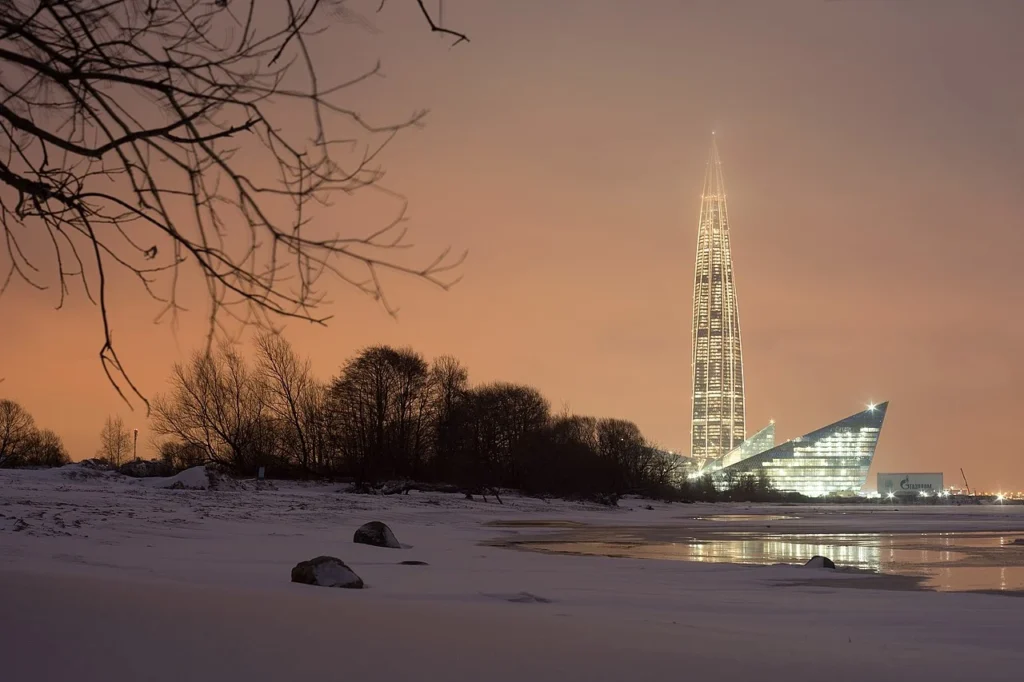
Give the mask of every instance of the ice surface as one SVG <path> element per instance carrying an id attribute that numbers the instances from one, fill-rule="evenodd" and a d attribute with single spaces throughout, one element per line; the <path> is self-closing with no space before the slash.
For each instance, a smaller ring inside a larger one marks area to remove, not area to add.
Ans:
<path id="1" fill-rule="evenodd" d="M 5 682 L 64 680 L 91 682 L 207 680 L 251 682 L 316 679 L 521 682 L 527 680 L 637 681 L 674 679 L 791 680 L 812 676 L 836 680 L 1020 680 L 1024 600 L 1002 596 L 838 588 L 831 583 L 795 586 L 810 575 L 802 566 L 750 566 L 538 554 L 480 544 L 488 540 L 544 530 L 523 523 L 566 522 L 628 526 L 672 525 L 695 516 L 742 515 L 786 514 L 821 532 L 1024 529 L 1024 507 L 859 509 L 732 505 L 671 505 L 625 500 L 619 509 L 503 495 L 504 506 L 450 495 L 364 496 L 339 493 L 337 486 L 274 483 L 275 489 L 202 490 L 170 489 L 114 474 L 83 476 L 74 467 L 45 471 L 0 471 L 0 678 Z M 337 555 L 367 582 L 366 590 L 315 589 L 290 583 L 290 570 L 297 562 L 319 555 Z M 376 548 L 352 543 L 354 530 L 369 520 L 382 520 L 413 546 L 401 558 L 429 564 L 410 569 Z M 873 580 L 839 573 L 835 580 Z"/>

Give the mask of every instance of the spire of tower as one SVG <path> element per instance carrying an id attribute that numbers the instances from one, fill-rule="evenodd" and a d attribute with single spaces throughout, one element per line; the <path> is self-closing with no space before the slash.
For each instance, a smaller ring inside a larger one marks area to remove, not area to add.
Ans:
<path id="1" fill-rule="evenodd" d="M 722 172 L 722 165 L 717 143 L 717 137 L 714 131 L 712 133 L 711 146 L 705 174 L 702 196 L 719 198 L 724 200 L 725 196 L 725 191 L 724 178 Z"/>

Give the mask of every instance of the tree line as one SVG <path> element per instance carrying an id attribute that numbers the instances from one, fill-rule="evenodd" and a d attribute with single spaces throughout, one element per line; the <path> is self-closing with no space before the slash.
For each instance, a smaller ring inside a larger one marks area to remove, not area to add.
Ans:
<path id="1" fill-rule="evenodd" d="M 33 416 L 19 404 L 9 399 L 0 399 L 0 467 L 61 466 L 71 461 L 60 437 L 51 430 L 37 428 Z"/>
<path id="2" fill-rule="evenodd" d="M 429 362 L 412 349 L 373 345 L 345 362 L 337 376 L 325 383 L 314 378 L 309 360 L 300 358 L 282 335 L 262 334 L 256 339 L 254 359 L 247 360 L 234 348 L 221 348 L 209 353 L 197 353 L 187 362 L 173 367 L 170 390 L 155 399 L 153 429 L 160 439 L 160 455 L 177 469 L 211 461 L 241 475 L 252 475 L 261 467 L 276 477 L 345 478 L 364 488 L 396 481 L 449 484 L 472 494 L 501 489 L 515 489 L 531 494 L 586 497 L 660 493 L 672 485 L 678 457 L 660 451 L 645 439 L 637 425 L 625 420 L 553 413 L 547 399 L 533 386 L 502 382 L 471 386 L 467 368 L 448 355 Z"/>

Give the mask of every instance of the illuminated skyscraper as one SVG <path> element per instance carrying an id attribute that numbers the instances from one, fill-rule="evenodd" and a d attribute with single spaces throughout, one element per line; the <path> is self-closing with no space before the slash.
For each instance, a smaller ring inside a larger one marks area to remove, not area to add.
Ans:
<path id="1" fill-rule="evenodd" d="M 731 451 L 745 440 L 745 409 L 742 352 L 737 300 L 732 261 L 726 196 L 720 157 L 714 137 L 705 176 L 699 222 L 694 287 L 692 339 L 692 372 L 693 376 L 691 450 L 693 456 L 703 458 L 717 458 Z"/>

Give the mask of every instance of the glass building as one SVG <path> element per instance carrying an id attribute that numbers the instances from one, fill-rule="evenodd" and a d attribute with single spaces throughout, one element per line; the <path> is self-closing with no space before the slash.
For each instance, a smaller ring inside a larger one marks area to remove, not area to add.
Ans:
<path id="1" fill-rule="evenodd" d="M 694 283 L 692 337 L 692 405 L 691 454 L 698 459 L 716 459 L 733 450 L 745 440 L 745 406 L 742 355 L 738 307 L 734 279 L 725 188 L 718 148 L 714 137 L 704 180 L 699 220 Z"/>
<path id="2" fill-rule="evenodd" d="M 755 455 L 773 448 L 775 444 L 775 425 L 773 421 L 769 424 L 720 459 L 713 462 L 717 469 L 725 468 Z"/>
<path id="3" fill-rule="evenodd" d="M 820 496 L 832 493 L 858 492 L 866 482 L 888 406 L 888 402 L 873 406 L 863 411 L 812 432 L 776 446 L 763 447 L 770 439 L 774 441 L 774 424 L 770 425 L 721 459 L 709 463 L 702 473 L 711 473 L 718 484 L 724 486 L 734 476 L 765 474 L 777 490 L 798 492 L 810 496 Z"/>

